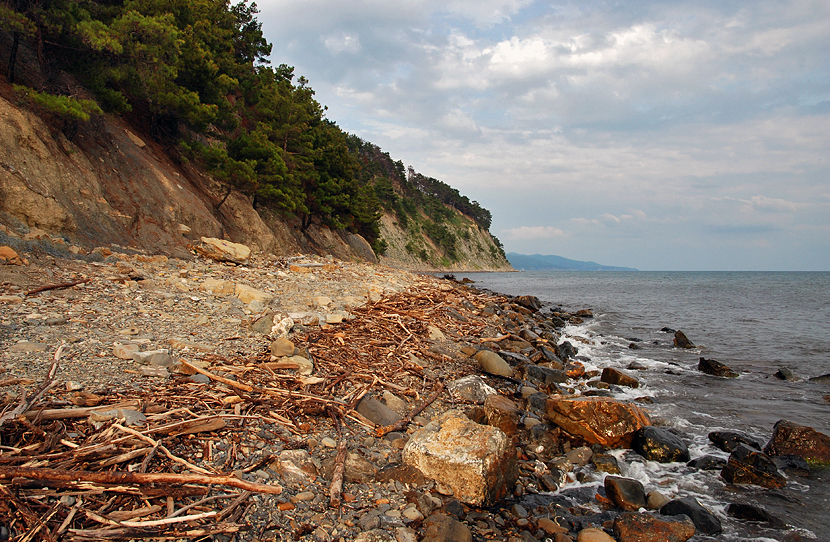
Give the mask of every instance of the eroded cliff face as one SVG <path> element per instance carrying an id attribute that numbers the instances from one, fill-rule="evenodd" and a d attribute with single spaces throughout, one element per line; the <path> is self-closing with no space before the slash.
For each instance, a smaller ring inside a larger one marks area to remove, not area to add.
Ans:
<path id="1" fill-rule="evenodd" d="M 255 251 L 284 256 L 300 253 L 330 254 L 342 260 L 377 262 L 376 257 L 366 241 L 358 235 L 314 225 L 303 232 L 297 219 L 267 212 L 258 213 L 244 195 L 234 192 L 221 204 L 224 189 L 194 167 L 174 162 L 156 142 L 136 132 L 118 117 L 106 116 L 82 125 L 71 141 L 36 115 L 15 105 L 9 87 L 0 89 L 0 221 L 10 232 L 21 236 L 40 230 L 54 238 L 61 238 L 86 250 L 111 244 L 184 258 L 190 257 L 189 245 L 201 237 L 217 237 L 248 245 Z M 397 228 L 391 218 L 384 217 L 383 234 L 391 246 L 382 263 L 397 267 L 417 269 L 443 269 L 425 263 L 405 250 L 407 233 Z M 465 266 L 463 260 L 456 269 L 488 269 L 487 256 L 479 262 L 471 251 Z"/>

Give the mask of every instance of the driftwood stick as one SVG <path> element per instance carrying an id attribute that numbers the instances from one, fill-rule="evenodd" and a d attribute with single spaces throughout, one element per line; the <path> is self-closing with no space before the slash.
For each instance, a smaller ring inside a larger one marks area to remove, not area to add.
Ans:
<path id="1" fill-rule="evenodd" d="M 189 362 L 185 358 L 180 358 L 180 362 L 185 366 L 211 379 L 241 390 L 249 392 L 253 391 L 254 388 L 248 385 L 223 377 L 214 374 L 196 365 Z"/>
<path id="2" fill-rule="evenodd" d="M 390 432 L 403 430 L 412 420 L 416 416 L 420 414 L 424 409 L 434 402 L 443 390 L 443 383 L 439 382 L 434 392 L 419 406 L 402 419 L 392 425 L 379 428 L 375 431 L 378 437 L 382 437 Z"/>
<path id="3" fill-rule="evenodd" d="M 82 284 L 90 282 L 92 280 L 89 278 L 76 281 L 72 282 L 49 285 L 42 286 L 29 291 L 23 295 L 28 296 L 45 291 L 60 289 L 64 289 L 76 286 Z"/>
<path id="4" fill-rule="evenodd" d="M 346 443 L 342 436 L 342 432 L 341 425 L 338 414 L 333 408 L 329 408 L 328 413 L 334 422 L 338 438 L 338 449 L 335 461 L 330 490 L 330 507 L 335 508 L 339 508 L 341 503 L 343 483 L 343 479 L 347 449 Z"/>
<path id="5" fill-rule="evenodd" d="M 480 338 L 479 341 L 480 343 L 491 342 L 500 342 L 507 339 L 511 338 L 513 336 L 509 333 L 508 333 L 504 335 L 496 338 Z"/>
<path id="6" fill-rule="evenodd" d="M 193 474 L 183 473 L 144 473 L 110 472 L 70 471 L 56 469 L 17 467 L 0 467 L 0 481 L 21 477 L 35 480 L 65 482 L 90 482 L 98 484 L 136 484 L 140 485 L 157 483 L 172 484 L 184 484 L 191 483 L 209 485 L 223 485 L 251 491 L 257 493 L 280 494 L 282 490 L 282 486 L 261 484 L 247 481 L 230 476 Z"/>
<path id="7" fill-rule="evenodd" d="M 45 380 L 34 396 L 30 399 L 26 399 L 25 391 L 21 393 L 21 397 L 20 402 L 17 407 L 1 416 L 0 417 L 0 428 L 7 421 L 14 419 L 19 415 L 24 412 L 32 405 L 36 403 L 47 390 L 54 386 L 55 382 L 54 380 L 58 367 L 58 363 L 65 345 L 63 343 L 55 352 L 53 361 L 48 372 Z"/>

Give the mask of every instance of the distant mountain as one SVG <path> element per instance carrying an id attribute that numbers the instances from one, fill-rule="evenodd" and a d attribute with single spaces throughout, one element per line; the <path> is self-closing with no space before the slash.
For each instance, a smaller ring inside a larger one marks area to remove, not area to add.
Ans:
<path id="1" fill-rule="evenodd" d="M 518 270 L 558 270 L 581 271 L 638 271 L 638 269 L 625 267 L 607 266 L 590 261 L 577 261 L 554 255 L 525 255 L 510 252 L 506 254 L 511 265 Z"/>

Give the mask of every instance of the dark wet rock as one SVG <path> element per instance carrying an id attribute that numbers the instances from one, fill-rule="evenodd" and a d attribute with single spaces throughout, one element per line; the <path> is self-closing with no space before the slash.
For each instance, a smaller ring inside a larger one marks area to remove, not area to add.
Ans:
<path id="1" fill-rule="evenodd" d="M 544 413 L 546 409 L 546 405 L 548 397 L 549 396 L 545 394 L 540 392 L 539 393 L 535 393 L 529 396 L 526 401 L 526 406 L 527 410 L 534 412 L 539 412 Z"/>
<path id="2" fill-rule="evenodd" d="M 574 358 L 578 353 L 578 349 L 572 345 L 569 341 L 565 341 L 561 344 L 557 345 L 557 354 L 560 359 L 565 360 L 570 358 Z"/>
<path id="3" fill-rule="evenodd" d="M 607 367 L 602 370 L 601 381 L 611 384 L 635 388 L 639 388 L 639 380 L 613 368 Z"/>
<path id="4" fill-rule="evenodd" d="M 689 496 L 680 499 L 676 499 L 669 502 L 660 509 L 661 515 L 670 516 L 685 515 L 689 517 L 694 524 L 697 531 L 710 535 L 713 535 L 722 532 L 722 526 L 720 520 L 710 511 L 701 505 L 694 497 Z"/>
<path id="5" fill-rule="evenodd" d="M 502 357 L 506 362 L 512 366 L 515 366 L 523 364 L 532 364 L 532 361 L 526 356 L 513 352 L 503 350 L 498 352 L 498 355 Z"/>
<path id="6" fill-rule="evenodd" d="M 558 364 L 558 368 L 556 365 L 552 365 L 552 368 L 556 369 L 556 368 L 560 369 L 563 368 L 562 360 L 559 358 L 555 351 L 545 346 L 540 346 L 539 350 L 542 354 L 544 359 L 548 362 L 554 364 Z"/>
<path id="7" fill-rule="evenodd" d="M 540 310 L 542 305 L 540 301 L 537 297 L 533 296 L 519 296 L 513 299 L 516 303 L 534 312 Z"/>
<path id="8" fill-rule="evenodd" d="M 751 484 L 769 488 L 780 488 L 786 486 L 786 479 L 779 473 L 776 465 L 768 455 L 741 443 L 732 453 L 726 466 L 721 472 L 721 476 L 729 483 L 738 484 Z"/>
<path id="9" fill-rule="evenodd" d="M 602 397 L 584 397 L 570 398 L 550 397 L 547 402 L 546 417 L 571 435 L 580 436 L 589 444 L 599 443 L 607 447 L 628 447 L 637 431 L 650 423 L 646 414 L 636 405 Z"/>
<path id="10" fill-rule="evenodd" d="M 668 327 L 663 327 L 662 329 L 661 327 L 661 332 L 674 334 L 677 331 L 673 329 Z"/>
<path id="11" fill-rule="evenodd" d="M 708 434 L 709 440 L 717 447 L 723 451 L 730 453 L 740 444 L 744 444 L 761 451 L 761 445 L 746 435 L 737 432 L 727 431 L 715 431 Z"/>
<path id="12" fill-rule="evenodd" d="M 593 318 L 593 313 L 591 309 L 580 309 L 576 314 L 576 316 L 584 318 Z"/>
<path id="13" fill-rule="evenodd" d="M 568 377 L 564 371 L 536 365 L 529 365 L 525 367 L 525 379 L 533 382 L 547 386 L 554 383 L 563 383 L 567 381 Z"/>
<path id="14" fill-rule="evenodd" d="M 704 373 L 716 376 L 731 378 L 739 377 L 739 375 L 724 364 L 713 359 L 707 359 L 703 357 L 700 357 L 698 366 L 698 370 Z"/>
<path id="15" fill-rule="evenodd" d="M 469 528 L 462 523 L 446 515 L 440 514 L 434 514 L 425 520 L 424 524 L 425 530 L 422 542 L 472 542 L 472 534 Z"/>
<path id="16" fill-rule="evenodd" d="M 713 455 L 705 455 L 687 462 L 687 466 L 699 470 L 719 470 L 726 466 L 727 460 Z"/>
<path id="17" fill-rule="evenodd" d="M 683 542 L 695 535 L 695 527 L 691 519 L 683 516 L 665 517 L 650 513 L 623 513 L 614 520 L 613 527 L 614 532 L 619 542 Z"/>
<path id="18" fill-rule="evenodd" d="M 648 366 L 642 362 L 640 361 L 636 361 L 636 360 L 632 362 L 627 366 L 627 369 L 632 370 L 647 370 Z"/>
<path id="19" fill-rule="evenodd" d="M 797 455 L 809 461 L 825 464 L 830 462 L 830 437 L 807 426 L 802 426 L 786 420 L 780 420 L 774 425 L 772 437 L 764 448 L 764 452 L 770 455 Z"/>
<path id="20" fill-rule="evenodd" d="M 362 415 L 374 423 L 383 426 L 393 425 L 403 417 L 380 401 L 367 394 L 358 404 L 356 410 Z"/>
<path id="21" fill-rule="evenodd" d="M 576 379 L 580 378 L 584 376 L 586 371 L 584 365 L 578 361 L 571 361 L 565 365 L 563 370 L 568 377 Z"/>
<path id="22" fill-rule="evenodd" d="M 604 487 L 608 498 L 618 507 L 624 510 L 635 511 L 646 506 L 646 496 L 642 483 L 637 480 L 610 475 L 604 479 Z"/>
<path id="23" fill-rule="evenodd" d="M 613 456 L 609 454 L 597 453 L 591 457 L 591 462 L 597 471 L 612 474 L 620 474 L 621 472 L 617 459 Z"/>
<path id="24" fill-rule="evenodd" d="M 793 474 L 801 476 L 808 476 L 811 470 L 809 465 L 803 457 L 795 455 L 785 455 L 781 456 L 772 456 L 773 460 L 778 468 L 790 474 Z"/>
<path id="25" fill-rule="evenodd" d="M 567 322 L 563 319 L 557 316 L 553 315 L 549 319 L 554 328 L 562 328 L 566 326 Z"/>
<path id="26" fill-rule="evenodd" d="M 533 343 L 540 340 L 542 338 L 538 334 L 526 328 L 525 328 L 520 331 L 520 337 L 524 340 Z"/>
<path id="27" fill-rule="evenodd" d="M 635 350 L 639 350 L 641 348 L 638 344 L 631 342 L 628 346 L 629 349 Z"/>
<path id="28" fill-rule="evenodd" d="M 810 382 L 827 384 L 830 383 L 830 374 L 827 374 L 815 377 L 811 377 L 809 380 Z"/>
<path id="29" fill-rule="evenodd" d="M 794 381 L 799 380 L 793 373 L 790 369 L 781 367 L 774 375 L 775 377 L 781 380 L 790 381 Z"/>
<path id="30" fill-rule="evenodd" d="M 633 448 L 637 453 L 650 460 L 665 463 L 679 461 L 685 462 L 689 461 L 689 452 L 686 444 L 676 435 L 670 431 L 664 428 L 651 426 L 647 426 L 642 428 L 634 435 Z"/>
<path id="31" fill-rule="evenodd" d="M 674 335 L 674 345 L 680 348 L 691 349 L 696 347 L 687 337 L 683 332 L 678 330 Z"/>
<path id="32" fill-rule="evenodd" d="M 772 528 L 781 529 L 786 528 L 787 524 L 784 521 L 768 512 L 767 510 L 759 506 L 745 503 L 730 503 L 726 510 L 727 515 L 734 518 L 745 521 L 764 523 Z"/>

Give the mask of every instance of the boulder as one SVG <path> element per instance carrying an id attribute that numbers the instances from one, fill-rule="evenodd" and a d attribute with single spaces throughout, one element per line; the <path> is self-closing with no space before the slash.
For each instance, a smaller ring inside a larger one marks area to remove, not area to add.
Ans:
<path id="1" fill-rule="evenodd" d="M 740 520 L 753 522 L 766 523 L 769 527 L 779 529 L 786 528 L 787 524 L 779 518 L 771 514 L 763 508 L 755 505 L 743 503 L 730 503 L 726 509 L 727 515 Z"/>
<path id="2" fill-rule="evenodd" d="M 273 356 L 282 357 L 293 356 L 296 349 L 294 343 L 285 337 L 280 337 L 272 342 L 270 346 L 270 351 Z M 270 324 L 273 325 L 273 320 Z"/>
<path id="3" fill-rule="evenodd" d="M 534 365 L 526 365 L 524 376 L 526 380 L 545 386 L 549 386 L 556 383 L 563 383 L 567 381 L 568 377 L 564 371 L 542 366 Z"/>
<path id="4" fill-rule="evenodd" d="M 746 435 L 737 432 L 727 431 L 715 431 L 708 434 L 709 440 L 716 446 L 723 451 L 730 453 L 740 444 L 744 444 L 761 451 L 761 445 Z"/>
<path id="5" fill-rule="evenodd" d="M 570 398 L 550 397 L 546 403 L 546 418 L 572 435 L 582 437 L 588 444 L 600 444 L 609 448 L 630 446 L 634 433 L 650 423 L 647 415 L 636 405 L 602 397 L 584 397 Z"/>
<path id="6" fill-rule="evenodd" d="M 478 404 L 483 404 L 486 398 L 491 395 L 497 394 L 496 390 L 488 385 L 479 375 L 471 375 L 451 382 L 446 386 L 450 394 L 458 398 Z"/>
<path id="7" fill-rule="evenodd" d="M 245 304 L 249 304 L 256 301 L 264 306 L 271 302 L 274 298 L 273 295 L 243 284 L 236 284 L 234 293 L 237 298 Z"/>
<path id="8" fill-rule="evenodd" d="M 533 296 L 518 296 L 513 300 L 518 304 L 532 311 L 538 311 L 541 307 L 541 302 L 537 297 Z"/>
<path id="9" fill-rule="evenodd" d="M 611 474 L 620 474 L 621 472 L 618 461 L 613 455 L 602 453 L 592 454 L 590 461 L 594 467 L 599 472 L 605 472 Z"/>
<path id="10" fill-rule="evenodd" d="M 487 373 L 499 376 L 512 377 L 513 371 L 509 364 L 500 356 L 494 352 L 489 350 L 481 350 L 475 354 L 474 358 L 479 364 L 482 370 Z"/>
<path id="11" fill-rule="evenodd" d="M 779 472 L 773 460 L 766 454 L 741 443 L 731 454 L 727 464 L 721 472 L 721 476 L 726 482 L 736 484 L 751 484 L 769 488 L 783 488 L 786 484 L 786 480 Z"/>
<path id="12" fill-rule="evenodd" d="M 577 542 L 615 542 L 614 538 L 607 534 L 606 532 L 599 528 L 591 527 L 581 529 L 577 536 Z"/>
<path id="13" fill-rule="evenodd" d="M 819 383 L 823 383 L 825 384 L 830 383 L 830 374 L 826 374 L 824 375 L 809 378 L 810 383 L 811 382 Z"/>
<path id="14" fill-rule="evenodd" d="M 624 386 L 634 388 L 639 388 L 639 380 L 613 368 L 607 367 L 603 369 L 601 376 L 601 381 L 610 384 Z"/>
<path id="15" fill-rule="evenodd" d="M 511 437 L 517 434 L 520 420 L 522 416 L 522 412 L 516 404 L 505 396 L 495 394 L 487 397 L 483 406 L 488 425 L 498 428 Z"/>
<path id="16" fill-rule="evenodd" d="M 739 376 L 736 372 L 732 371 L 729 367 L 713 359 L 707 359 L 703 357 L 699 358 L 698 370 L 704 373 L 716 376 L 732 378 L 735 378 Z"/>
<path id="17" fill-rule="evenodd" d="M 696 347 L 686 336 L 683 332 L 678 330 L 674 335 L 674 345 L 680 348 L 691 349 Z"/>
<path id="18" fill-rule="evenodd" d="M 830 462 L 830 437 L 807 426 L 802 426 L 786 420 L 780 420 L 774 425 L 772 437 L 764 448 L 764 452 L 770 455 L 797 455 L 809 461 L 825 464 Z"/>
<path id="19" fill-rule="evenodd" d="M 459 411 L 449 411 L 413 434 L 403 449 L 402 456 L 404 462 L 418 469 L 428 477 L 432 478 L 451 488 L 456 499 L 475 506 L 488 506 L 497 502 L 511 493 L 518 474 L 515 451 L 508 436 L 498 428 L 476 424 Z"/>
<path id="20" fill-rule="evenodd" d="M 782 367 L 773 375 L 780 380 L 790 381 L 794 381 L 799 380 L 793 373 L 790 369 Z"/>
<path id="21" fill-rule="evenodd" d="M 236 286 L 234 282 L 221 279 L 208 278 L 199 285 L 199 290 L 218 296 L 225 296 L 234 294 Z"/>
<path id="22" fill-rule="evenodd" d="M 665 516 L 673 516 L 684 515 L 689 517 L 694 524 L 697 531 L 709 535 L 714 535 L 722 532 L 722 526 L 720 520 L 710 511 L 701 505 L 694 497 L 689 496 L 680 499 L 676 499 L 669 502 L 660 509 L 660 513 Z"/>
<path id="23" fill-rule="evenodd" d="M 646 506 L 646 495 L 642 483 L 633 479 L 608 475 L 604 481 L 604 485 L 607 497 L 618 507 L 630 511 L 636 511 Z"/>
<path id="24" fill-rule="evenodd" d="M 624 513 L 614 519 L 613 528 L 618 542 L 683 542 L 695 535 L 695 527 L 690 518 L 682 516 L 666 517 L 649 513 Z"/>
<path id="25" fill-rule="evenodd" d="M 235 243 L 222 239 L 202 237 L 200 244 L 193 248 L 203 256 L 219 261 L 226 261 L 239 264 L 243 263 L 251 256 L 251 249 L 246 245 Z"/>
<path id="26" fill-rule="evenodd" d="M 696 458 L 688 462 L 686 466 L 699 470 L 719 470 L 726 466 L 727 461 L 725 459 L 711 455 L 704 455 L 704 456 Z"/>
<path id="27" fill-rule="evenodd" d="M 20 265 L 21 259 L 16 251 L 10 247 L 5 245 L 0 247 L 0 264 L 15 264 Z"/>
<path id="28" fill-rule="evenodd" d="M 687 446 L 680 438 L 670 431 L 664 428 L 651 426 L 647 426 L 642 428 L 634 435 L 633 448 L 637 453 L 650 460 L 665 463 L 678 461 L 687 462 L 690 458 Z"/>
<path id="29" fill-rule="evenodd" d="M 658 510 L 671 500 L 658 490 L 652 490 L 646 494 L 646 507 L 650 510 Z"/>
<path id="30" fill-rule="evenodd" d="M 558 357 L 564 361 L 566 361 L 570 358 L 574 358 L 578 353 L 578 349 L 572 345 L 569 341 L 562 341 L 564 342 L 556 346 L 556 353 Z"/>

